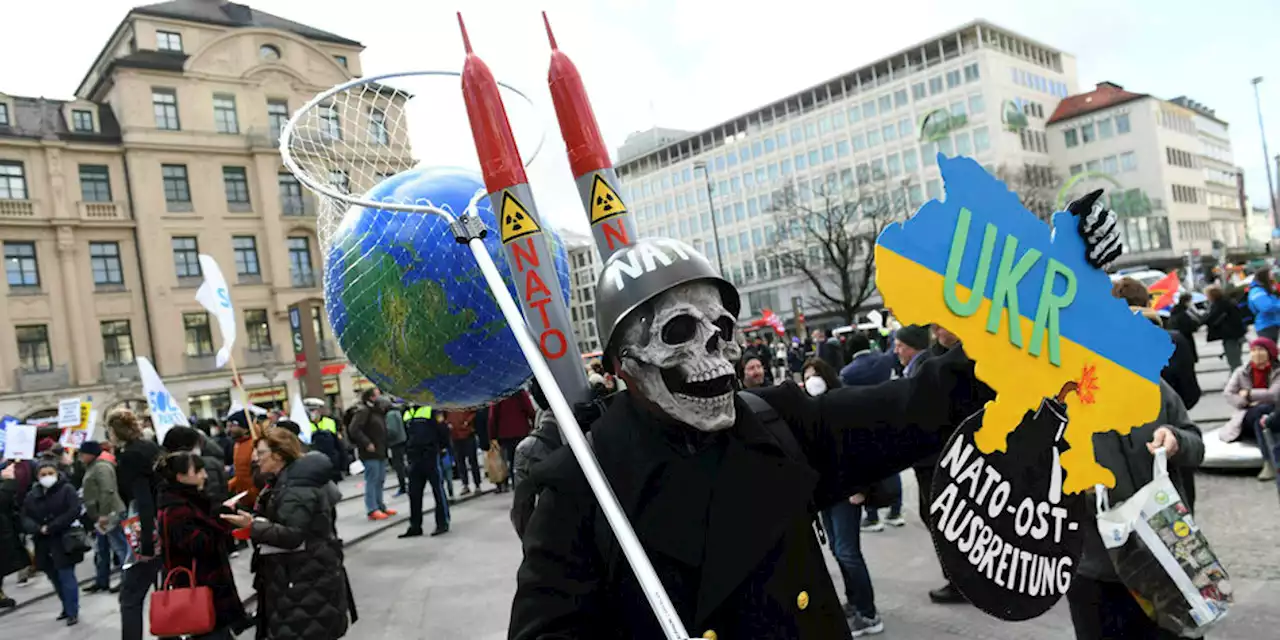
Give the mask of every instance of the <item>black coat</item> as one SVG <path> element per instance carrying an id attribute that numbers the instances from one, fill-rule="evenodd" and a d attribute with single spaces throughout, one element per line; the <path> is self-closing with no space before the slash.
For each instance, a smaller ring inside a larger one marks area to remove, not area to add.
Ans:
<path id="1" fill-rule="evenodd" d="M 162 454 L 161 448 L 153 441 L 143 438 L 139 438 L 124 445 L 117 454 L 117 465 L 116 472 L 120 495 L 126 506 L 136 510 L 139 518 L 140 533 L 139 550 L 143 556 L 155 556 L 154 543 L 155 538 L 156 498 L 158 487 L 158 479 L 154 471 L 155 462 Z"/>
<path id="2" fill-rule="evenodd" d="M 1162 379 L 1170 385 L 1182 400 L 1187 409 L 1193 408 L 1198 402 L 1202 393 L 1195 370 L 1196 360 L 1193 343 L 1177 330 L 1168 330 L 1170 338 L 1174 345 L 1174 351 L 1161 374 Z"/>
<path id="3" fill-rule="evenodd" d="M 166 578 L 173 569 L 194 569 L 197 585 L 210 587 L 213 593 L 217 629 L 230 628 L 242 621 L 246 615 L 234 578 L 229 555 L 235 544 L 229 525 L 218 517 L 219 503 L 209 501 L 207 491 L 203 493 L 193 487 L 179 484 L 165 488 L 158 498 L 163 556 L 165 562 Z M 189 586 L 185 574 L 174 574 L 174 586 Z"/>
<path id="4" fill-rule="evenodd" d="M 440 422 L 437 414 L 430 418 L 416 418 L 406 421 L 405 425 L 406 437 L 406 453 L 411 464 L 417 464 L 423 462 L 434 464 L 441 453 L 450 446 L 450 436 L 448 425 Z"/>
<path id="5" fill-rule="evenodd" d="M 47 490 L 38 483 L 27 492 L 22 511 L 22 520 L 24 528 L 34 541 L 36 564 L 40 570 L 61 569 L 73 566 L 83 559 L 83 555 L 73 555 L 66 553 L 62 540 L 63 536 L 77 521 L 82 511 L 82 505 L 76 489 L 65 477 L 60 476 L 58 482 Z M 47 527 L 47 532 L 41 532 L 42 527 Z"/>
<path id="6" fill-rule="evenodd" d="M 813 528 L 814 511 L 850 496 L 855 486 L 871 483 L 908 467 L 913 461 L 940 449 L 948 434 L 937 427 L 958 423 L 947 402 L 958 377 L 972 376 L 972 365 L 958 350 L 955 355 L 931 360 L 919 376 L 870 387 L 836 389 L 812 399 L 793 383 L 754 391 L 778 412 L 806 459 L 801 461 L 785 454 L 785 444 L 762 424 L 741 398 L 736 400 L 737 421 L 731 429 L 703 435 L 688 426 L 663 423 L 624 393 L 592 428 L 594 451 L 621 505 L 634 526 L 689 633 L 697 638 L 712 629 L 722 638 L 842 639 L 851 636 Z M 520 569 L 508 637 L 521 640 L 574 638 L 651 639 L 663 636 L 595 501 L 570 449 L 566 446 L 535 468 L 532 477 L 544 487 L 523 539 L 525 557 Z"/>
<path id="7" fill-rule="evenodd" d="M 1209 311 L 1203 322 L 1207 327 L 1207 341 L 1213 341 L 1227 339 L 1239 339 L 1245 336 L 1247 329 L 1245 320 L 1239 307 L 1224 296 L 1211 304 Z"/>
<path id="8" fill-rule="evenodd" d="M 253 564 L 255 575 L 254 585 L 259 597 L 257 638 L 269 640 L 303 639 L 320 640 L 342 638 L 355 618 L 345 569 L 342 545 L 335 528 L 336 506 L 342 495 L 331 481 L 331 464 L 324 454 L 312 452 L 290 464 L 260 496 L 255 515 L 264 519 L 255 519 L 251 527 L 251 538 L 256 546 Z"/>
<path id="9" fill-rule="evenodd" d="M 1176 305 L 1171 308 L 1168 324 L 1168 328 L 1177 332 L 1186 338 L 1190 346 L 1192 355 L 1198 360 L 1198 354 L 1195 346 L 1194 335 L 1200 325 L 1200 320 L 1193 315 L 1188 307 L 1181 305 Z"/>
<path id="10" fill-rule="evenodd" d="M 19 510 L 16 501 L 18 485 L 17 480 L 1 480 L 0 485 L 0 578 L 24 569 L 30 564 L 28 553 L 20 537 L 21 530 Z"/>

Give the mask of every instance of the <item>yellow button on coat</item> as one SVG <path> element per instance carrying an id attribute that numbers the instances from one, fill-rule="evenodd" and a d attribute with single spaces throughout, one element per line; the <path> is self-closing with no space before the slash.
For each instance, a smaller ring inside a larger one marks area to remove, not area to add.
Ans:
<path id="1" fill-rule="evenodd" d="M 702 636 L 702 638 L 709 640 L 717 640 L 718 636 L 714 630 L 706 630 Z"/>
<path id="2" fill-rule="evenodd" d="M 808 607 L 810 599 L 807 591 L 801 591 L 797 597 L 797 605 L 800 610 L 804 610 Z"/>

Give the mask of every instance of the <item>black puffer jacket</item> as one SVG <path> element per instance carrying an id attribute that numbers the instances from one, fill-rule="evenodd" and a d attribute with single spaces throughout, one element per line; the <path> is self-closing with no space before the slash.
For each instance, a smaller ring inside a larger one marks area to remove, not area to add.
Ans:
<path id="1" fill-rule="evenodd" d="M 68 554 L 62 542 L 63 535 L 73 526 L 81 526 L 76 522 L 82 511 L 82 505 L 76 490 L 65 477 L 59 476 L 57 483 L 47 489 L 40 485 L 33 486 L 26 495 L 22 511 L 23 528 L 33 537 L 37 568 L 42 570 L 61 569 L 74 566 L 84 559 L 82 554 Z M 48 528 L 43 533 L 41 528 Z"/>
<path id="2" fill-rule="evenodd" d="M 337 536 L 335 527 L 336 505 L 342 495 L 331 481 L 332 469 L 328 456 L 312 451 L 294 462 L 280 473 L 276 482 L 265 489 L 259 499 L 250 533 L 256 549 L 252 565 L 255 573 L 254 585 L 259 597 L 259 622 L 257 638 L 261 640 L 279 640 L 292 639 L 321 640 L 342 638 L 356 615 L 343 562 L 342 542 Z"/>
<path id="3" fill-rule="evenodd" d="M 0 480 L 0 578 L 16 572 L 29 566 L 29 557 L 20 537 L 21 529 L 19 512 L 16 500 L 18 485 L 16 479 Z M 19 460 L 18 464 L 25 464 Z"/>
<path id="4" fill-rule="evenodd" d="M 230 497 L 225 461 L 226 455 L 217 440 L 201 433 L 200 440 L 201 455 L 205 464 L 207 476 L 205 487 L 205 494 L 216 506 Z"/>

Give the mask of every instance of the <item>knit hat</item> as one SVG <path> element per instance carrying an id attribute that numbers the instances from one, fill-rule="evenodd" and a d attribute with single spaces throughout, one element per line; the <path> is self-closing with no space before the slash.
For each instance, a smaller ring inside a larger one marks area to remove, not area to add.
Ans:
<path id="1" fill-rule="evenodd" d="M 1263 337 L 1257 337 L 1250 344 L 1250 348 L 1257 347 L 1261 347 L 1267 351 L 1271 360 L 1273 361 L 1277 360 L 1279 348 L 1273 340 Z"/>
<path id="2" fill-rule="evenodd" d="M 917 350 L 924 350 L 929 348 L 930 344 L 930 338 L 929 331 L 926 327 L 919 325 L 907 325 L 897 330 L 894 338 L 907 346 Z"/>
<path id="3" fill-rule="evenodd" d="M 80 453 L 88 454 L 96 456 L 100 455 L 102 452 L 102 445 L 97 441 L 85 441 L 80 448 Z"/>
<path id="4" fill-rule="evenodd" d="M 53 438 L 46 437 L 38 441 L 36 449 L 37 454 L 41 454 L 54 448 L 57 443 Z"/>

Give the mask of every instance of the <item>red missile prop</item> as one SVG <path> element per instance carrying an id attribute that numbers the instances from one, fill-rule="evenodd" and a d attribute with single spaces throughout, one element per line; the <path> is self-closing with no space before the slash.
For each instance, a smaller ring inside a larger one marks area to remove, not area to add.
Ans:
<path id="1" fill-rule="evenodd" d="M 552 99 L 571 167 L 601 258 L 606 261 L 617 250 L 630 245 L 637 236 L 635 222 L 622 197 L 617 178 L 578 69 L 567 55 L 560 51 L 545 12 L 542 13 L 552 51 L 548 79 Z"/>
<path id="2" fill-rule="evenodd" d="M 473 51 L 460 12 L 458 18 L 466 54 L 461 83 L 462 91 L 491 206 L 498 220 L 500 238 L 519 294 L 518 298 L 527 323 L 535 336 L 540 349 L 566 398 L 572 403 L 589 399 L 589 386 L 560 285 L 554 267 L 553 255 L 536 208 L 518 148 L 494 77 L 488 67 Z"/>

